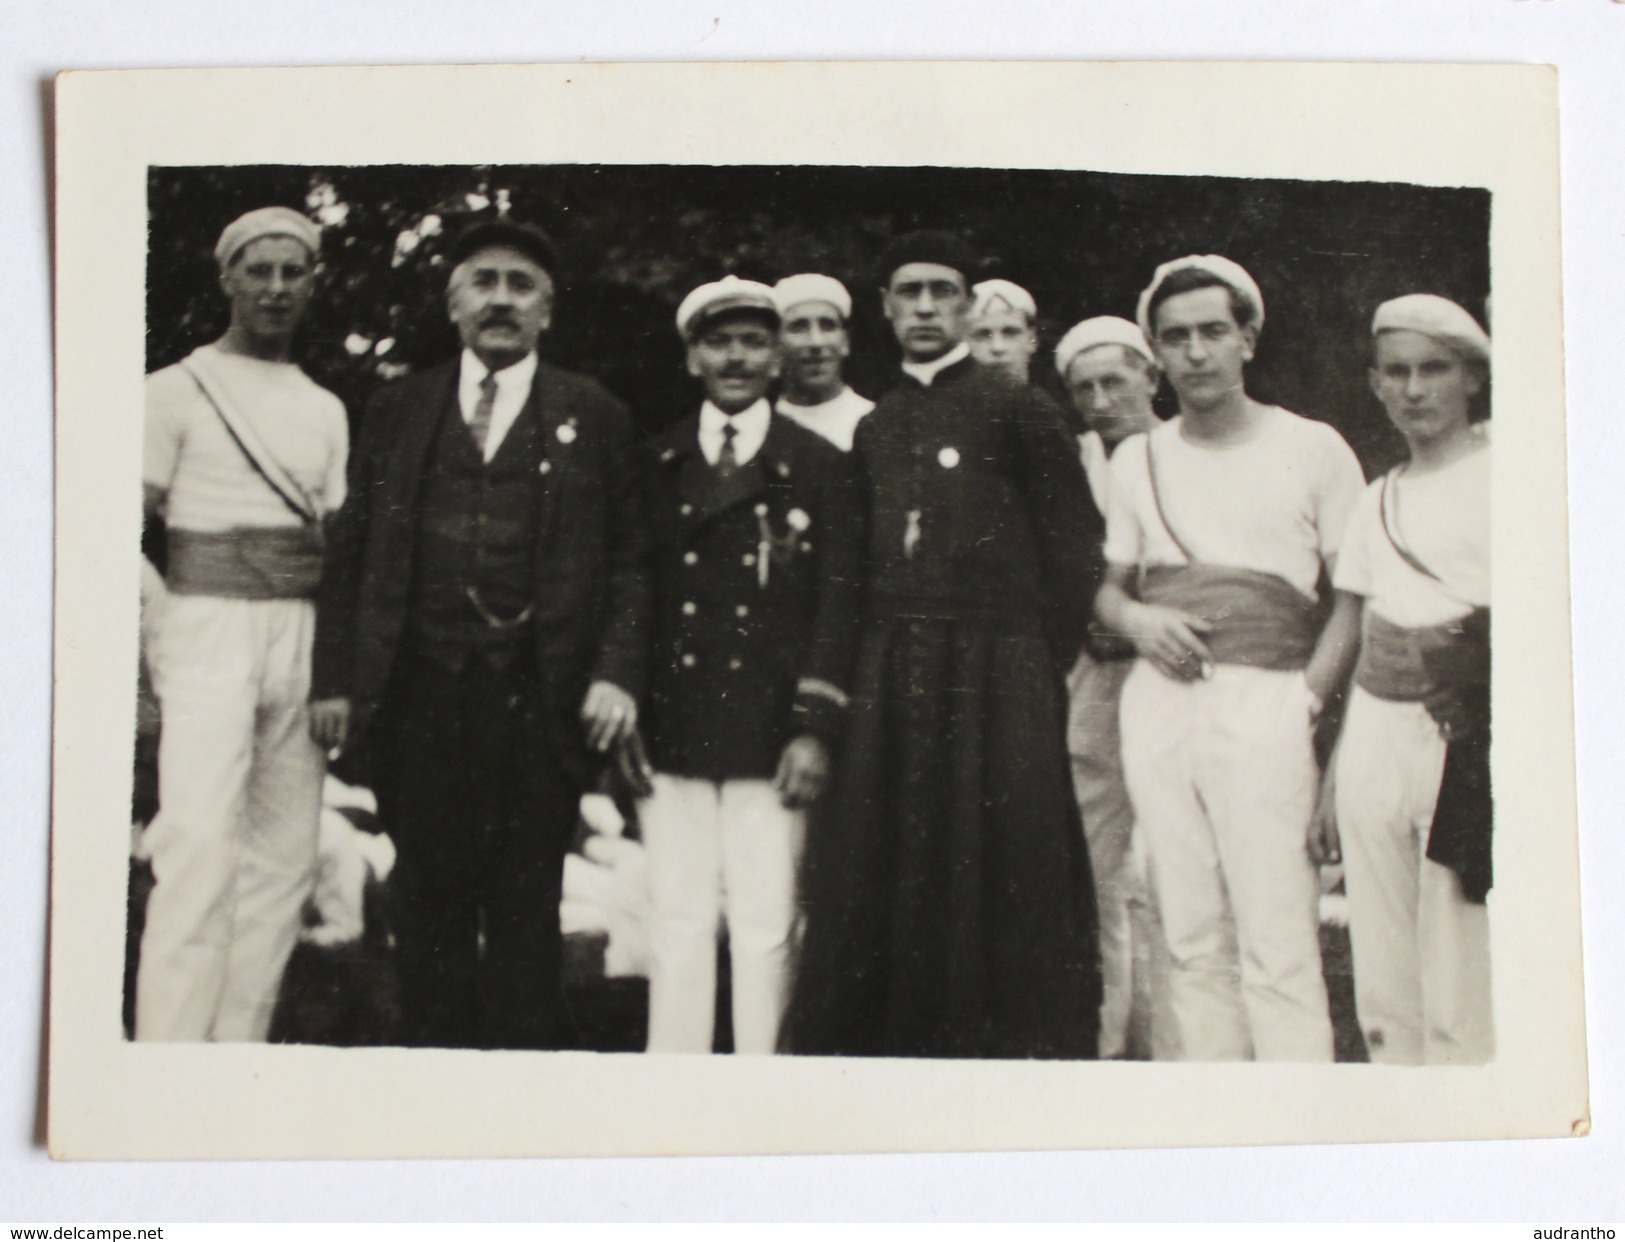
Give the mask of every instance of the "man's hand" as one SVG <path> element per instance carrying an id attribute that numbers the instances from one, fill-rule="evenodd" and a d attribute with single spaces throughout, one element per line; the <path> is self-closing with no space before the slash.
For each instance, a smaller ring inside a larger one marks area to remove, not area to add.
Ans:
<path id="1" fill-rule="evenodd" d="M 1318 866 L 1330 866 L 1340 864 L 1342 859 L 1335 809 L 1335 755 L 1322 782 L 1317 805 L 1310 821 L 1308 836 L 1308 850 L 1311 861 Z"/>
<path id="2" fill-rule="evenodd" d="M 326 752 L 342 750 L 348 737 L 352 706 L 349 698 L 333 698 L 312 701 L 309 706 L 310 728 L 312 738 Z"/>
<path id="3" fill-rule="evenodd" d="M 1212 657 L 1202 638 L 1213 630 L 1211 623 L 1183 610 L 1157 605 L 1138 604 L 1127 610 L 1124 618 L 1128 635 L 1138 652 L 1171 679 L 1187 682 L 1199 680 L 1212 665 Z"/>
<path id="4" fill-rule="evenodd" d="M 773 784 L 785 808 L 794 810 L 808 806 L 820 796 L 827 781 L 830 763 L 828 748 L 822 740 L 810 734 L 802 734 L 792 739 L 784 749 Z"/>
<path id="5" fill-rule="evenodd" d="M 637 705 L 631 695 L 613 683 L 600 680 L 590 684 L 581 709 L 581 719 L 586 732 L 588 746 L 599 753 L 605 752 L 622 739 L 631 735 L 637 725 Z"/>

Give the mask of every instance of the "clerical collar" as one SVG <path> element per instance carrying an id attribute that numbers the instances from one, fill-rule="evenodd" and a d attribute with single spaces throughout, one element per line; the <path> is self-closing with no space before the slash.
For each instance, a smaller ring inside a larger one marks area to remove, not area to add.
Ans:
<path id="1" fill-rule="evenodd" d="M 952 349 L 940 357 L 925 363 L 916 363 L 905 360 L 902 364 L 902 370 L 924 386 L 929 387 L 939 373 L 969 356 L 970 351 L 967 343 L 961 342 Z"/>

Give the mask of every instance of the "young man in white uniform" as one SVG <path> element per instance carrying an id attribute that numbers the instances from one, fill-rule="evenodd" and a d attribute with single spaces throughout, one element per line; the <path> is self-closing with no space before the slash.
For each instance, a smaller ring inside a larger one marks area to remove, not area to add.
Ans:
<path id="1" fill-rule="evenodd" d="M 780 340 L 783 388 L 775 406 L 776 412 L 821 435 L 843 451 L 850 451 L 858 422 L 874 408 L 874 403 L 846 385 L 841 371 L 850 351 L 848 324 L 853 306 L 849 292 L 840 282 L 826 275 L 806 273 L 784 278 L 773 287 L 772 294 L 781 319 Z"/>
<path id="2" fill-rule="evenodd" d="M 991 279 L 973 285 L 969 333 L 966 338 L 973 358 L 981 364 L 1003 370 L 1020 383 L 1029 383 L 1031 362 L 1039 346 L 1036 329 L 1037 311 L 1035 300 L 1027 290 L 1006 279 Z"/>
<path id="3" fill-rule="evenodd" d="M 1350 448 L 1331 427 L 1252 400 L 1242 380 L 1265 316 L 1261 293 L 1244 268 L 1221 256 L 1192 256 L 1162 265 L 1140 298 L 1138 318 L 1180 400 L 1180 415 L 1114 454 L 1106 552 L 1108 575 L 1097 605 L 1102 623 L 1133 641 L 1140 656 L 1123 689 L 1121 720 L 1124 769 L 1172 957 L 1171 1000 L 1183 1058 L 1330 1061 L 1333 1043 L 1318 944 L 1318 876 L 1306 848 L 1318 782 L 1311 732 L 1322 701 L 1342 682 L 1356 645 L 1359 612 L 1344 600 L 1322 628 L 1314 605 L 1319 574 L 1331 565 L 1364 477 Z"/>
<path id="4" fill-rule="evenodd" d="M 1136 944 L 1133 910 L 1143 890 L 1143 861 L 1133 839 L 1134 816 L 1123 777 L 1119 723 L 1120 694 L 1134 657 L 1132 646 L 1095 641 L 1081 653 L 1068 678 L 1069 704 L 1068 739 L 1075 792 L 1082 814 L 1095 882 L 1102 965 L 1100 1056 L 1104 1059 L 1130 1056 L 1131 1017 L 1134 1009 Z M 1146 433 L 1159 423 L 1151 405 L 1161 379 L 1152 348 L 1136 325 L 1118 317 L 1089 318 L 1070 329 L 1056 346 L 1055 365 L 1077 412 L 1090 430 L 1078 437 L 1080 454 L 1097 508 L 1104 514 L 1109 510 L 1111 456 L 1130 436 Z M 1152 1024 L 1153 1041 L 1162 1034 Z"/>
<path id="5" fill-rule="evenodd" d="M 146 651 L 162 713 L 158 813 L 147 835 L 156 883 L 148 904 L 137 985 L 136 1038 L 145 1040 L 261 1041 L 267 1034 L 282 973 L 313 883 L 324 761 L 308 712 L 316 592 L 322 565 L 321 522 L 343 502 L 348 426 L 340 399 L 312 382 L 289 358 L 294 334 L 312 294 L 319 254 L 318 226 L 290 208 L 251 211 L 224 229 L 215 251 L 222 288 L 231 303 L 231 325 L 222 339 L 147 377 L 143 476 L 147 509 L 167 521 L 166 594 Z"/>
<path id="6" fill-rule="evenodd" d="M 1486 892 L 1489 885 L 1488 720 L 1488 613 L 1490 582 L 1490 444 L 1471 412 L 1488 376 L 1490 341 L 1475 319 L 1457 304 L 1432 294 L 1414 294 L 1385 303 L 1374 314 L 1371 386 L 1410 448 L 1410 460 L 1365 490 L 1349 523 L 1333 582 L 1364 605 L 1364 638 L 1333 771 L 1336 822 L 1346 869 L 1357 1009 L 1372 1060 L 1400 1064 L 1482 1064 L 1493 1055 Z"/>

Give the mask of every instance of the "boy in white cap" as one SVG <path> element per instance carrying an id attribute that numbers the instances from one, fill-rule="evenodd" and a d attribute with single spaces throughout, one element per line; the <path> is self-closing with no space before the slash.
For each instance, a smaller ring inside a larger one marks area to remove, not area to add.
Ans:
<path id="1" fill-rule="evenodd" d="M 1097 637 L 1079 656 L 1069 676 L 1068 748 L 1072 759 L 1073 786 L 1082 814 L 1095 880 L 1099 915 L 1103 989 L 1100 1054 L 1104 1059 L 1129 1056 L 1135 995 L 1136 942 L 1160 939 L 1152 926 L 1133 927 L 1135 909 L 1143 909 L 1143 863 L 1133 839 L 1134 815 L 1124 783 L 1118 718 L 1122 686 L 1132 665 L 1133 647 L 1101 640 Z M 1134 323 L 1105 315 L 1080 322 L 1064 335 L 1055 350 L 1056 369 L 1088 431 L 1077 438 L 1082 460 L 1097 508 L 1104 514 L 1110 506 L 1110 457 L 1128 437 L 1150 431 L 1158 421 L 1151 405 L 1161 379 L 1152 348 Z M 1153 1040 L 1163 1034 L 1156 1027 L 1150 1027 Z"/>
<path id="2" fill-rule="evenodd" d="M 1363 641 L 1329 784 L 1337 815 L 1319 846 L 1334 857 L 1340 840 L 1347 882 L 1357 1010 L 1372 1060 L 1400 1064 L 1482 1064 L 1494 1054 L 1486 897 L 1490 884 L 1489 698 L 1490 444 L 1473 414 L 1488 379 L 1490 341 L 1475 319 L 1456 303 L 1431 294 L 1413 294 L 1384 303 L 1374 314 L 1371 387 L 1410 449 L 1410 459 L 1368 488 L 1353 511 L 1334 576 L 1335 587 L 1363 604 Z"/>
<path id="3" fill-rule="evenodd" d="M 325 756 L 312 735 L 309 707 L 316 592 L 323 564 L 322 523 L 344 500 L 348 426 L 342 403 L 290 361 L 294 335 L 314 290 L 321 238 L 317 225 L 291 208 L 271 207 L 247 213 L 225 228 L 214 251 L 232 319 L 224 337 L 147 378 L 143 476 L 147 511 L 168 523 L 167 597 L 146 651 L 163 717 L 159 756 L 159 812 L 147 835 L 156 882 L 148 904 L 137 985 L 136 1038 L 144 1040 L 265 1040 L 282 975 L 314 877 Z"/>
<path id="4" fill-rule="evenodd" d="M 850 353 L 849 323 L 852 306 L 849 291 L 836 279 L 822 274 L 803 273 L 780 280 L 771 291 L 781 319 L 780 350 L 782 365 L 782 391 L 775 407 L 777 412 L 824 437 L 843 451 L 850 451 L 857 423 L 874 408 L 874 403 L 847 386 L 842 375 L 843 363 Z"/>
<path id="5" fill-rule="evenodd" d="M 1140 657 L 1124 686 L 1120 721 L 1125 773 L 1172 959 L 1170 997 L 1184 1058 L 1330 1061 L 1334 1046 L 1318 944 L 1318 881 L 1307 847 L 1318 779 L 1311 735 L 1321 702 L 1341 684 L 1355 649 L 1359 612 L 1341 598 L 1323 626 L 1315 603 L 1319 576 L 1333 565 L 1349 512 L 1363 487 L 1363 475 L 1349 445 L 1330 427 L 1250 398 L 1243 383 L 1265 315 L 1262 294 L 1242 267 L 1220 256 L 1190 256 L 1160 266 L 1139 301 L 1139 321 L 1180 401 L 1179 416 L 1122 446 L 1113 458 L 1106 556 L 1109 571 L 1097 605 L 1102 623 L 1133 640 Z"/>
<path id="6" fill-rule="evenodd" d="M 789 990 L 796 879 L 809 810 L 823 792 L 844 720 L 861 608 L 865 508 L 853 461 L 814 432 L 772 412 L 765 394 L 778 372 L 778 313 L 771 288 L 731 276 L 695 289 L 680 305 L 676 321 L 687 346 L 688 368 L 706 393 L 699 410 L 657 438 L 649 493 L 654 519 L 654 657 L 646 714 L 650 792 L 639 808 L 651 899 L 648 1051 L 706 1053 L 713 1048 L 719 923 L 727 926 L 735 1052 L 761 1055 L 775 1051 Z"/>
<path id="7" fill-rule="evenodd" d="M 1029 382 L 1031 361 L 1038 348 L 1036 328 L 1037 310 L 1035 300 L 1027 290 L 1008 280 L 994 278 L 974 284 L 967 339 L 972 357 L 979 363 L 1004 371 L 1020 383 Z"/>

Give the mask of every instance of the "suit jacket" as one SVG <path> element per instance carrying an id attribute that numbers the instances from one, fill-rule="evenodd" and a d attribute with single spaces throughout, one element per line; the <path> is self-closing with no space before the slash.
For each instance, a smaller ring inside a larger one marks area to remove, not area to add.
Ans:
<path id="1" fill-rule="evenodd" d="M 860 626 L 866 533 L 865 498 L 855 461 L 816 435 L 775 413 L 759 452 L 726 480 L 719 479 L 698 444 L 698 418 L 690 417 L 655 440 L 650 494 L 655 533 L 655 656 L 645 728 L 651 760 L 660 771 L 715 781 L 773 776 L 784 744 L 800 732 L 838 741 Z"/>
<path id="2" fill-rule="evenodd" d="M 526 409 L 541 431 L 547 457 L 533 477 L 541 495 L 534 580 L 535 610 L 532 624 L 544 717 L 565 764 L 583 774 L 590 768 L 577 713 L 591 681 L 608 680 L 641 699 L 646 683 L 650 613 L 649 538 L 638 468 L 639 437 L 623 406 L 596 382 L 544 362 L 538 366 Z M 332 523 L 319 602 L 312 698 L 348 697 L 353 704 L 349 751 L 361 751 L 393 673 L 406 628 L 416 549 L 420 490 L 440 420 L 457 400 L 457 359 L 387 385 L 369 401 L 350 456 L 347 501 Z"/>

